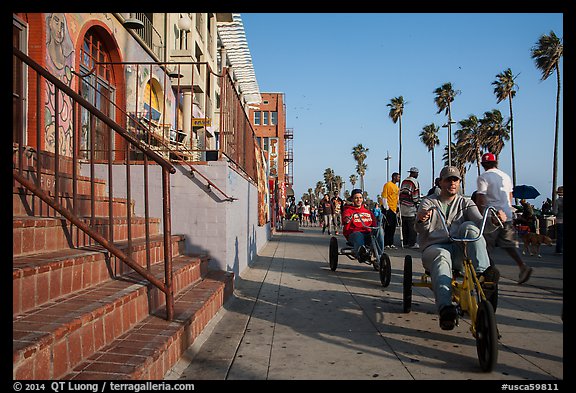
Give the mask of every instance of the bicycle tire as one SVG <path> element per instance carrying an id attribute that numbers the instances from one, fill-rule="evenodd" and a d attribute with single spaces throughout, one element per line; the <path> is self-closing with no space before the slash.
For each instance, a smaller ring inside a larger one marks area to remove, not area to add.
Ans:
<path id="1" fill-rule="evenodd" d="M 478 358 L 482 369 L 484 372 L 488 372 L 492 371 L 497 362 L 498 354 L 498 334 L 495 314 L 492 305 L 489 301 L 482 301 L 478 307 L 475 324 L 476 330 L 476 342 Z"/>
<path id="2" fill-rule="evenodd" d="M 388 287 L 390 283 L 391 279 L 391 263 L 390 259 L 386 253 L 383 253 L 380 258 L 379 269 L 379 274 L 381 283 L 383 287 Z"/>
<path id="3" fill-rule="evenodd" d="M 329 251 L 329 262 L 330 268 L 332 271 L 336 271 L 338 264 L 338 243 L 337 238 L 333 236 L 330 240 Z"/>
<path id="4" fill-rule="evenodd" d="M 403 283 L 403 309 L 404 313 L 408 313 L 411 311 L 412 295 L 412 259 L 411 255 L 406 255 L 404 260 Z"/>

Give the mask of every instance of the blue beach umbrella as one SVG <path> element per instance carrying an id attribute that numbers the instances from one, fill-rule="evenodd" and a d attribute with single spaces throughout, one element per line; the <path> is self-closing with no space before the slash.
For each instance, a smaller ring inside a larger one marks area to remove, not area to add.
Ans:
<path id="1" fill-rule="evenodd" d="M 529 185 L 519 185 L 514 187 L 513 192 L 513 197 L 519 199 L 533 199 L 537 198 L 540 194 L 538 190 L 534 187 Z"/>

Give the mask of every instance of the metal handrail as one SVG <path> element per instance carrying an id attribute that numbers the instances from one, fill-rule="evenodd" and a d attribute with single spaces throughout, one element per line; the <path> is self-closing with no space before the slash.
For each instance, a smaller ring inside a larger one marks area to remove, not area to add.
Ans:
<path id="1" fill-rule="evenodd" d="M 144 152 L 147 156 L 172 174 L 176 173 L 176 169 L 170 162 L 142 143 L 134 136 L 124 128 L 103 113 L 88 101 L 65 84 L 17 48 L 13 47 L 13 54 L 19 58 L 41 75 L 52 83 L 61 90 L 78 102 L 108 126 L 118 133 L 131 144 Z"/>
<path id="2" fill-rule="evenodd" d="M 177 155 L 181 158 L 183 158 L 181 154 L 179 154 L 182 149 L 191 156 L 194 153 L 184 145 L 182 145 L 175 149 L 171 148 L 170 145 L 165 143 L 165 141 L 153 132 L 152 133 L 148 127 L 141 123 L 139 119 L 131 113 L 128 113 L 121 108 L 114 102 L 107 97 L 104 96 L 103 98 L 126 116 L 137 125 L 141 129 L 149 132 L 149 135 L 164 147 L 168 155 L 173 154 Z M 176 65 L 179 67 L 182 65 L 205 65 L 210 73 L 220 78 L 224 76 L 216 73 L 215 73 L 207 62 L 174 62 L 154 63 L 141 61 L 139 62 L 96 62 L 91 70 L 84 74 L 73 71 L 74 74 L 83 78 L 95 72 L 97 65 L 152 65 L 156 64 L 161 66 Z M 235 201 L 237 198 L 229 196 L 223 191 L 213 182 L 196 168 L 184 160 L 182 160 L 190 169 L 192 174 L 196 173 L 200 175 L 208 184 L 209 189 L 214 188 L 222 194 L 226 201 Z M 90 85 L 95 91 L 97 90 L 94 86 Z"/>
<path id="3" fill-rule="evenodd" d="M 22 160 L 22 145 L 19 151 L 19 168 L 13 170 L 13 178 L 24 187 L 38 197 L 73 224 L 101 245 L 120 260 L 142 276 L 165 294 L 167 319 L 172 320 L 174 316 L 174 301 L 172 271 L 172 247 L 170 215 L 170 190 L 169 173 L 176 173 L 176 168 L 168 161 L 136 139 L 137 138 L 99 110 L 93 105 L 21 51 L 14 47 L 13 54 L 44 78 L 55 86 L 56 95 L 62 92 L 84 108 L 121 136 L 127 142 L 143 152 L 145 156 L 158 164 L 162 169 L 163 224 L 164 262 L 164 281 L 159 280 L 151 273 L 142 267 L 131 257 L 115 246 L 111 239 L 107 239 L 95 230 L 83 222 L 76 214 L 65 208 L 58 202 L 59 194 L 58 183 L 59 169 L 58 128 L 59 116 L 56 116 L 55 138 L 56 138 L 54 161 L 55 190 L 53 198 L 40 187 L 41 168 L 40 163 L 40 139 L 37 135 L 38 148 L 37 153 L 37 184 L 29 180 L 21 173 L 23 169 Z M 111 176 L 109 180 L 110 186 L 109 202 L 110 226 L 112 226 L 112 193 Z M 91 178 L 91 211 L 94 218 L 94 200 L 95 196 L 93 178 Z M 73 148 L 73 177 L 76 182 L 75 157 L 75 148 Z M 37 93 L 39 99 L 40 91 L 40 78 L 36 77 Z M 146 241 L 147 255 L 149 255 L 149 239 L 147 228 Z M 93 153 L 90 161 L 92 177 L 94 172 L 93 167 Z M 111 174 L 111 157 L 109 157 L 109 177 Z M 76 184 L 73 188 L 74 198 L 76 198 Z M 56 99 L 56 113 L 60 100 Z M 76 103 L 73 107 L 75 120 Z M 19 135 L 18 144 L 23 145 Z M 37 128 L 38 135 L 40 128 L 38 122 Z M 145 165 L 145 173 L 148 164 L 146 160 Z M 127 208 L 128 218 L 131 210 Z M 129 168 L 129 159 L 126 166 Z M 113 233 L 110 227 L 110 235 Z"/>

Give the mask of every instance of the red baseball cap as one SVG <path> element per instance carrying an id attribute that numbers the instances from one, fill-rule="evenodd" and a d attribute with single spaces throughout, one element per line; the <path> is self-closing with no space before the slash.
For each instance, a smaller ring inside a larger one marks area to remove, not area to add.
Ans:
<path id="1" fill-rule="evenodd" d="M 496 157 L 494 154 L 490 153 L 485 153 L 482 157 L 482 162 L 493 162 L 497 161 Z"/>

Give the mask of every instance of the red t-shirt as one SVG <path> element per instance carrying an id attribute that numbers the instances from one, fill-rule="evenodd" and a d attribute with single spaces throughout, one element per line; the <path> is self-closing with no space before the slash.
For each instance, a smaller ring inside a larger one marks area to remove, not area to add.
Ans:
<path id="1" fill-rule="evenodd" d="M 371 211 L 367 209 L 364 205 L 358 208 L 352 205 L 345 205 L 342 215 L 343 223 L 343 233 L 346 238 L 353 232 L 364 232 L 368 233 L 372 230 L 363 226 L 376 226 L 377 221 Z M 360 214 L 359 218 L 356 214 Z"/>

